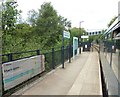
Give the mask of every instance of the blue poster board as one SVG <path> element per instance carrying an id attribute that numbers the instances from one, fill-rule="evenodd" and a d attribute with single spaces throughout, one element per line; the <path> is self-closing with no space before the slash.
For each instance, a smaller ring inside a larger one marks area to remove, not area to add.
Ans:
<path id="1" fill-rule="evenodd" d="M 78 38 L 77 37 L 73 37 L 73 59 L 75 56 L 76 55 L 78 54 Z"/>

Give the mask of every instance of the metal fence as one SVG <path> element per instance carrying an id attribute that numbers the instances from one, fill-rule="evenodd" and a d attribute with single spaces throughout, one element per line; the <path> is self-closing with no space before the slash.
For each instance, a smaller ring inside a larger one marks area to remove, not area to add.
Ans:
<path id="1" fill-rule="evenodd" d="M 33 51 L 20 52 L 15 53 L 3 54 L 2 57 L 2 63 L 4 63 L 8 62 L 22 59 L 31 57 L 37 55 L 38 55 L 40 54 L 40 50 L 31 50 Z"/>
<path id="2" fill-rule="evenodd" d="M 22 59 L 27 58 L 29 58 L 33 56 L 40 55 L 44 55 L 45 57 L 45 72 L 48 72 L 52 70 L 61 65 L 62 68 L 62 64 L 63 65 L 65 61 L 67 61 L 71 62 L 71 58 L 73 57 L 73 47 L 71 46 L 66 46 L 65 48 L 64 46 L 64 50 L 62 47 L 58 49 L 52 48 L 49 50 L 47 51 L 49 52 L 42 52 L 39 50 L 35 50 L 31 51 L 21 52 L 6 54 L 0 55 L 1 58 L 2 56 L 2 64 L 5 63 L 13 61 Z M 4 91 L 4 88 L 3 90 L 3 95 L 4 93 L 5 92 L 7 91 Z M 64 54 L 64 58 L 63 56 Z"/>
<path id="3" fill-rule="evenodd" d="M 38 55 L 43 54 L 45 57 L 46 70 L 50 70 L 53 69 L 57 66 L 61 64 L 62 64 L 62 60 L 63 56 L 62 58 L 63 51 L 64 53 L 64 61 L 71 60 L 69 59 L 73 56 L 72 49 L 73 51 L 72 46 L 66 46 L 65 48 L 64 46 L 64 51 L 63 50 L 62 52 L 62 48 L 58 49 L 53 48 L 50 50 L 48 51 L 50 52 L 40 53 L 40 50 L 35 50 L 23 52 L 12 53 L 0 55 L 2 56 L 2 63 L 4 63 L 8 62 L 22 59 L 27 58 Z"/>
<path id="4" fill-rule="evenodd" d="M 62 63 L 64 59 L 64 62 L 68 60 L 69 60 L 70 63 L 71 61 L 71 57 L 73 57 L 73 55 L 72 50 L 73 50 L 71 46 L 68 46 L 64 48 L 64 49 L 63 51 L 61 47 L 61 49 L 57 49 L 57 50 L 53 48 L 52 47 L 51 52 L 43 53 L 45 57 L 45 69 L 47 72 L 51 70 L 56 68 L 58 66 L 64 63 Z M 64 56 L 63 58 L 63 54 L 64 52 Z"/>

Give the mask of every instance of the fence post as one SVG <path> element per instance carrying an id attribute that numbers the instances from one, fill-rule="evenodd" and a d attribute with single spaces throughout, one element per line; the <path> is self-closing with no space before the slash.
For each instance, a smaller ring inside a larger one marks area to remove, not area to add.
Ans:
<path id="1" fill-rule="evenodd" d="M 63 61 L 62 56 L 62 46 L 61 49 L 61 65 L 62 63 L 62 59 Z"/>
<path id="2" fill-rule="evenodd" d="M 69 63 L 71 63 L 71 45 L 69 45 Z"/>
<path id="3" fill-rule="evenodd" d="M 55 65 L 54 54 L 54 48 L 52 48 L 52 69 L 55 69 Z"/>
<path id="4" fill-rule="evenodd" d="M 36 50 L 38 56 L 39 54 L 40 56 L 40 50 Z"/>
<path id="5" fill-rule="evenodd" d="M 62 46 L 61 54 L 62 53 L 61 55 L 63 56 L 61 56 L 62 60 L 62 68 L 64 68 L 64 46 Z"/>
<path id="6" fill-rule="evenodd" d="M 12 61 L 13 59 L 12 53 L 10 54 L 8 54 L 8 61 Z"/>
<path id="7" fill-rule="evenodd" d="M 67 47 L 67 60 L 69 60 L 69 44 Z"/>

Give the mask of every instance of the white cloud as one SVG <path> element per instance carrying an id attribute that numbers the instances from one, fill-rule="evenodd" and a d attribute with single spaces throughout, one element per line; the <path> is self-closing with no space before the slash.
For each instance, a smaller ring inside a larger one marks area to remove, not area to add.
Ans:
<path id="1" fill-rule="evenodd" d="M 67 20 L 71 20 L 73 26 L 79 27 L 79 23 L 80 21 L 84 21 L 84 23 L 82 23 L 82 27 L 84 27 L 86 29 L 99 29 L 106 28 L 107 24 L 111 19 L 112 18 L 116 15 L 117 15 L 118 10 L 118 4 L 117 4 L 119 0 L 17 0 L 19 5 L 19 9 L 21 9 L 22 10 L 24 15 L 30 10 L 32 9 L 36 9 L 37 10 L 43 2 L 51 2 L 51 3 L 56 10 L 57 10 L 58 14 L 59 14 L 67 18 L 69 19 Z"/>

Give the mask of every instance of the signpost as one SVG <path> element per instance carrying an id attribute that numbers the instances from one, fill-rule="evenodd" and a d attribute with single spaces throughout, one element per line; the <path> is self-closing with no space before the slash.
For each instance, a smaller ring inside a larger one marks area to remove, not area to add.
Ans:
<path id="1" fill-rule="evenodd" d="M 2 64 L 0 64 L 0 97 L 2 96 Z"/>
<path id="2" fill-rule="evenodd" d="M 69 39 L 70 37 L 70 33 L 65 31 L 62 33 L 62 68 L 64 68 L 64 38 L 65 38 Z"/>

